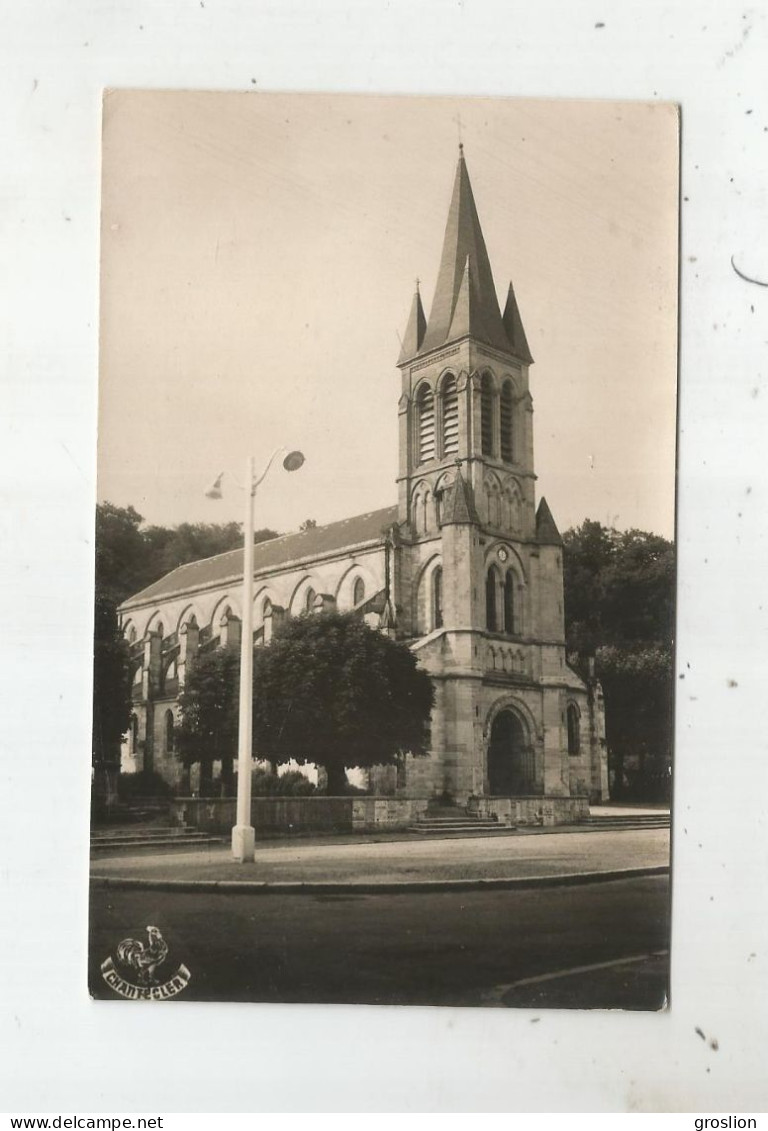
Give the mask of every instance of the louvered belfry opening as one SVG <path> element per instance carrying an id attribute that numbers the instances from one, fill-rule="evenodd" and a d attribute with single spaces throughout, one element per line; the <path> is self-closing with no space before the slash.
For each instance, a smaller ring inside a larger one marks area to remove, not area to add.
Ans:
<path id="1" fill-rule="evenodd" d="M 481 443 L 483 455 L 493 455 L 493 399 L 494 395 L 492 378 L 486 373 L 482 376 L 481 393 Z"/>
<path id="2" fill-rule="evenodd" d="M 423 385 L 418 396 L 418 432 L 419 462 L 423 463 L 435 457 L 435 423 L 434 398 L 431 388 L 427 385 Z"/>
<path id="3" fill-rule="evenodd" d="M 443 383 L 442 396 L 442 421 L 443 443 L 443 456 L 456 455 L 459 449 L 459 413 L 458 392 L 456 378 L 450 374 Z"/>
<path id="4" fill-rule="evenodd" d="M 506 381 L 502 388 L 500 403 L 500 421 L 501 459 L 506 462 L 513 462 L 514 456 L 514 438 L 513 434 L 514 418 L 513 392 L 511 381 Z"/>

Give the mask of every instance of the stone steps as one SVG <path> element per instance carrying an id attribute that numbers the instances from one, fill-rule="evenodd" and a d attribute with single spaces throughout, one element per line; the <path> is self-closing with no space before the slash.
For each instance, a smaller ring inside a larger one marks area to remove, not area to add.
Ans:
<path id="1" fill-rule="evenodd" d="M 486 817 L 472 816 L 463 809 L 433 809 L 418 818 L 418 822 L 408 828 L 409 832 L 424 835 L 470 834 L 508 832 L 509 826 L 500 826 L 495 816 Z"/>
<path id="2" fill-rule="evenodd" d="M 92 850 L 107 850 L 124 849 L 130 850 L 146 847 L 168 847 L 172 848 L 220 843 L 220 838 L 189 828 L 180 827 L 178 828 L 148 828 L 144 830 L 129 830 L 101 831 L 92 834 L 90 844 Z"/>
<path id="3" fill-rule="evenodd" d="M 516 831 L 516 826 L 500 825 L 495 816 L 485 817 L 474 817 L 461 810 L 431 810 L 408 828 L 408 832 L 423 835 L 501 835 Z M 560 830 L 581 831 L 634 831 L 651 828 L 666 829 L 670 828 L 670 817 L 668 813 L 623 815 L 618 814 L 603 816 L 591 816 L 574 824 L 557 826 Z"/>
<path id="4" fill-rule="evenodd" d="M 653 815 L 617 816 L 613 817 L 591 816 L 577 823 L 579 828 L 594 830 L 603 830 L 656 828 L 669 829 L 671 823 L 670 816 L 666 814 L 661 814 L 657 816 Z"/>
<path id="5" fill-rule="evenodd" d="M 479 826 L 471 825 L 446 825 L 430 828 L 420 824 L 407 827 L 406 831 L 424 836 L 446 837 L 451 836 L 497 836 L 517 832 L 516 827 L 496 824 Z"/>

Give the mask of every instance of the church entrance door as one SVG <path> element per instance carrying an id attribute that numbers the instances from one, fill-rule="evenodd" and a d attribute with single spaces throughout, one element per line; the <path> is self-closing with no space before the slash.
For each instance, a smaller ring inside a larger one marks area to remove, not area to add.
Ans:
<path id="1" fill-rule="evenodd" d="M 493 719 L 488 755 L 488 769 L 489 791 L 491 796 L 507 796 L 527 795 L 535 792 L 534 757 L 523 722 L 517 714 L 510 710 L 503 710 Z"/>

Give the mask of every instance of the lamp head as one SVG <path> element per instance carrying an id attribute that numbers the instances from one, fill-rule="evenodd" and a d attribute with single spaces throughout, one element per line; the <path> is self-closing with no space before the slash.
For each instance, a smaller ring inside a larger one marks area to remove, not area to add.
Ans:
<path id="1" fill-rule="evenodd" d="M 305 458 L 302 452 L 298 451 L 291 451 L 284 457 L 283 464 L 284 469 L 290 472 L 300 469 L 305 462 Z"/>
<path id="2" fill-rule="evenodd" d="M 223 495 L 222 496 L 221 482 L 223 477 L 223 473 L 220 473 L 216 478 L 213 483 L 205 492 L 205 497 L 216 500 L 222 499 Z"/>

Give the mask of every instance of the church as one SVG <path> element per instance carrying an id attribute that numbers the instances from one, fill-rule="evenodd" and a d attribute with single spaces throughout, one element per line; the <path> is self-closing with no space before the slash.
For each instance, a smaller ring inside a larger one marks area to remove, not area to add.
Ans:
<path id="1" fill-rule="evenodd" d="M 266 646 L 284 618 L 328 610 L 353 611 L 372 626 L 407 644 L 433 680 L 435 692 L 429 755 L 371 772 L 370 786 L 378 795 L 469 803 L 489 815 L 566 821 L 608 795 L 602 692 L 596 680 L 583 681 L 567 663 L 565 651 L 562 540 L 545 498 L 536 503 L 530 367 L 533 363 L 512 283 L 502 313 L 461 146 L 430 317 L 426 317 L 417 285 L 397 365 L 401 375 L 397 501 L 390 507 L 259 543 L 254 548 L 254 645 Z M 125 767 L 153 769 L 179 787 L 184 773 L 173 746 L 180 689 L 201 650 L 240 646 L 243 550 L 181 566 L 123 603 L 119 618 L 133 658 L 133 715 L 123 754 Z"/>

